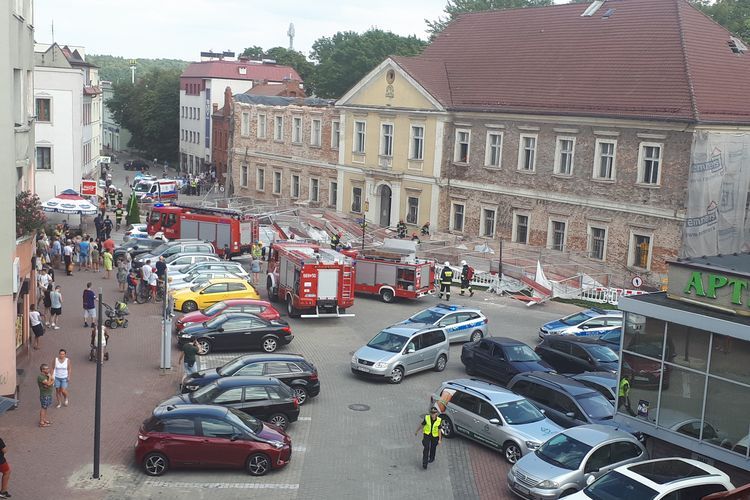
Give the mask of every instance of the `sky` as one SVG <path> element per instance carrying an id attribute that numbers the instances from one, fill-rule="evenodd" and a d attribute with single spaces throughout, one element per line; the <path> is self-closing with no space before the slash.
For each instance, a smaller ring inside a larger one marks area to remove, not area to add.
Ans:
<path id="1" fill-rule="evenodd" d="M 167 58 L 198 61 L 201 51 L 233 51 L 239 54 L 244 48 L 256 45 L 267 49 L 277 46 L 288 47 L 287 31 L 291 22 L 295 28 L 294 48 L 308 56 L 313 42 L 323 36 L 330 36 L 339 31 L 361 32 L 373 27 L 403 35 L 415 35 L 426 40 L 425 19 L 433 20 L 441 16 L 446 0 L 350 0 L 342 1 L 320 0 L 308 1 L 270 0 L 130 0 L 123 2 L 112 0 L 35 0 L 34 7 L 35 38 L 37 42 L 83 46 L 87 54 L 106 54 L 128 58 Z M 51 32 L 54 23 L 54 40 Z"/>

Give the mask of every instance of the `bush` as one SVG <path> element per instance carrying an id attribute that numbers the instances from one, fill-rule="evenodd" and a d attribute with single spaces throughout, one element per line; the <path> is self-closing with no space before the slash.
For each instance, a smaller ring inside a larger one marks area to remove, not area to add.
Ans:
<path id="1" fill-rule="evenodd" d="M 43 228 L 46 222 L 46 217 L 41 207 L 41 203 L 38 196 L 28 191 L 24 191 L 16 195 L 16 236 L 17 238 L 29 235 Z"/>

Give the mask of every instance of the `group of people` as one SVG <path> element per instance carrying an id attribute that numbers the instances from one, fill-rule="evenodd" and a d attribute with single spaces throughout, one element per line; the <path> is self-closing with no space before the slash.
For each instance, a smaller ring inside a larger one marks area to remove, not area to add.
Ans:
<path id="1" fill-rule="evenodd" d="M 136 303 L 139 295 L 138 288 L 139 286 L 147 289 L 147 293 L 141 293 L 141 295 L 146 295 L 151 302 L 156 301 L 157 297 L 158 288 L 164 284 L 166 279 L 167 267 L 164 257 L 160 256 L 153 266 L 151 260 L 147 260 L 140 268 L 135 267 L 129 255 L 124 259 L 120 260 L 118 264 L 117 279 L 120 286 L 120 291 L 126 292 L 126 297 L 128 301 Z"/>
<path id="2" fill-rule="evenodd" d="M 443 267 L 439 278 L 440 288 L 437 298 L 442 299 L 444 294 L 447 301 L 450 301 L 451 291 L 451 286 L 453 282 L 454 272 L 450 265 L 450 261 L 446 261 Z M 461 275 L 460 273 L 461 288 L 460 295 L 464 295 L 467 291 L 472 297 L 474 294 L 471 284 L 471 282 L 474 276 L 474 268 L 468 265 L 466 261 L 462 259 L 461 264 Z"/>

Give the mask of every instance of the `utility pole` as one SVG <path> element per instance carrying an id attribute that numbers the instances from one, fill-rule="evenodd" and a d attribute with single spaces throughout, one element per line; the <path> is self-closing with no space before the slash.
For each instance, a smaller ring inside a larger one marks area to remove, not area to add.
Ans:
<path id="1" fill-rule="evenodd" d="M 162 325 L 163 323 L 162 334 L 160 366 L 160 370 L 171 370 L 171 328 L 172 324 L 171 305 L 171 298 L 169 293 L 167 277 L 165 273 L 163 286 L 164 290 L 162 318 Z"/>
<path id="2" fill-rule="evenodd" d="M 100 479 L 100 447 L 101 425 L 101 394 L 102 362 L 103 351 L 102 346 L 103 333 L 102 328 L 102 307 L 103 301 L 102 288 L 99 288 L 97 310 L 97 323 L 96 368 L 95 397 L 94 445 L 93 468 L 93 479 Z"/>

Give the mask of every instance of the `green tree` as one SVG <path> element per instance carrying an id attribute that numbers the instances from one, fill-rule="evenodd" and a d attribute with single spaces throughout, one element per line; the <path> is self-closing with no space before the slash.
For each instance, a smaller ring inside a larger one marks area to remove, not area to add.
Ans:
<path id="1" fill-rule="evenodd" d="M 91 54 L 86 56 L 87 61 L 99 67 L 99 73 L 100 79 L 109 81 L 116 83 L 128 82 L 131 80 L 130 59 L 117 56 L 105 55 L 95 55 Z M 186 68 L 189 63 L 185 61 L 172 59 L 136 59 L 136 80 L 156 69 L 178 69 L 182 71 Z"/>
<path id="2" fill-rule="evenodd" d="M 132 192 L 128 201 L 127 206 L 127 213 L 126 220 L 127 224 L 136 224 L 140 223 L 140 211 L 138 201 L 135 193 Z"/>
<path id="3" fill-rule="evenodd" d="M 311 76 L 315 68 L 314 64 L 305 57 L 305 55 L 300 52 L 287 49 L 283 47 L 274 47 L 265 52 L 265 57 L 271 59 L 275 60 L 277 64 L 290 66 L 295 69 L 302 79 L 303 81 L 307 81 Z"/>
<path id="4" fill-rule="evenodd" d="M 260 60 L 264 58 L 265 53 L 263 48 L 259 46 L 252 46 L 244 49 L 240 56 L 249 58 L 253 60 Z"/>
<path id="5" fill-rule="evenodd" d="M 707 0 L 692 0 L 692 3 L 702 10 L 717 22 L 738 37 L 743 39 L 746 43 L 750 44 L 750 2 L 747 0 L 716 0 L 714 3 Z"/>
<path id="6" fill-rule="evenodd" d="M 448 0 L 447 4 L 444 9 L 445 15 L 433 21 L 425 19 L 427 26 L 427 30 L 433 39 L 438 34 L 451 22 L 459 15 L 464 13 L 473 12 L 519 8 L 546 6 L 553 4 L 553 0 Z"/>
<path id="7" fill-rule="evenodd" d="M 371 29 L 361 34 L 349 31 L 337 33 L 331 37 L 322 37 L 315 41 L 312 47 L 311 57 L 317 64 L 307 84 L 308 90 L 323 98 L 338 98 L 386 58 L 391 55 L 414 56 L 421 52 L 427 43 L 414 36 L 404 37 L 378 29 Z"/>
<path id="8" fill-rule="evenodd" d="M 129 146 L 144 152 L 146 157 L 175 162 L 178 150 L 179 118 L 179 78 L 182 71 L 175 68 L 166 70 L 154 69 L 133 85 L 129 81 L 113 84 L 113 96 L 105 103 L 116 121 L 131 132 L 132 136 Z"/>

